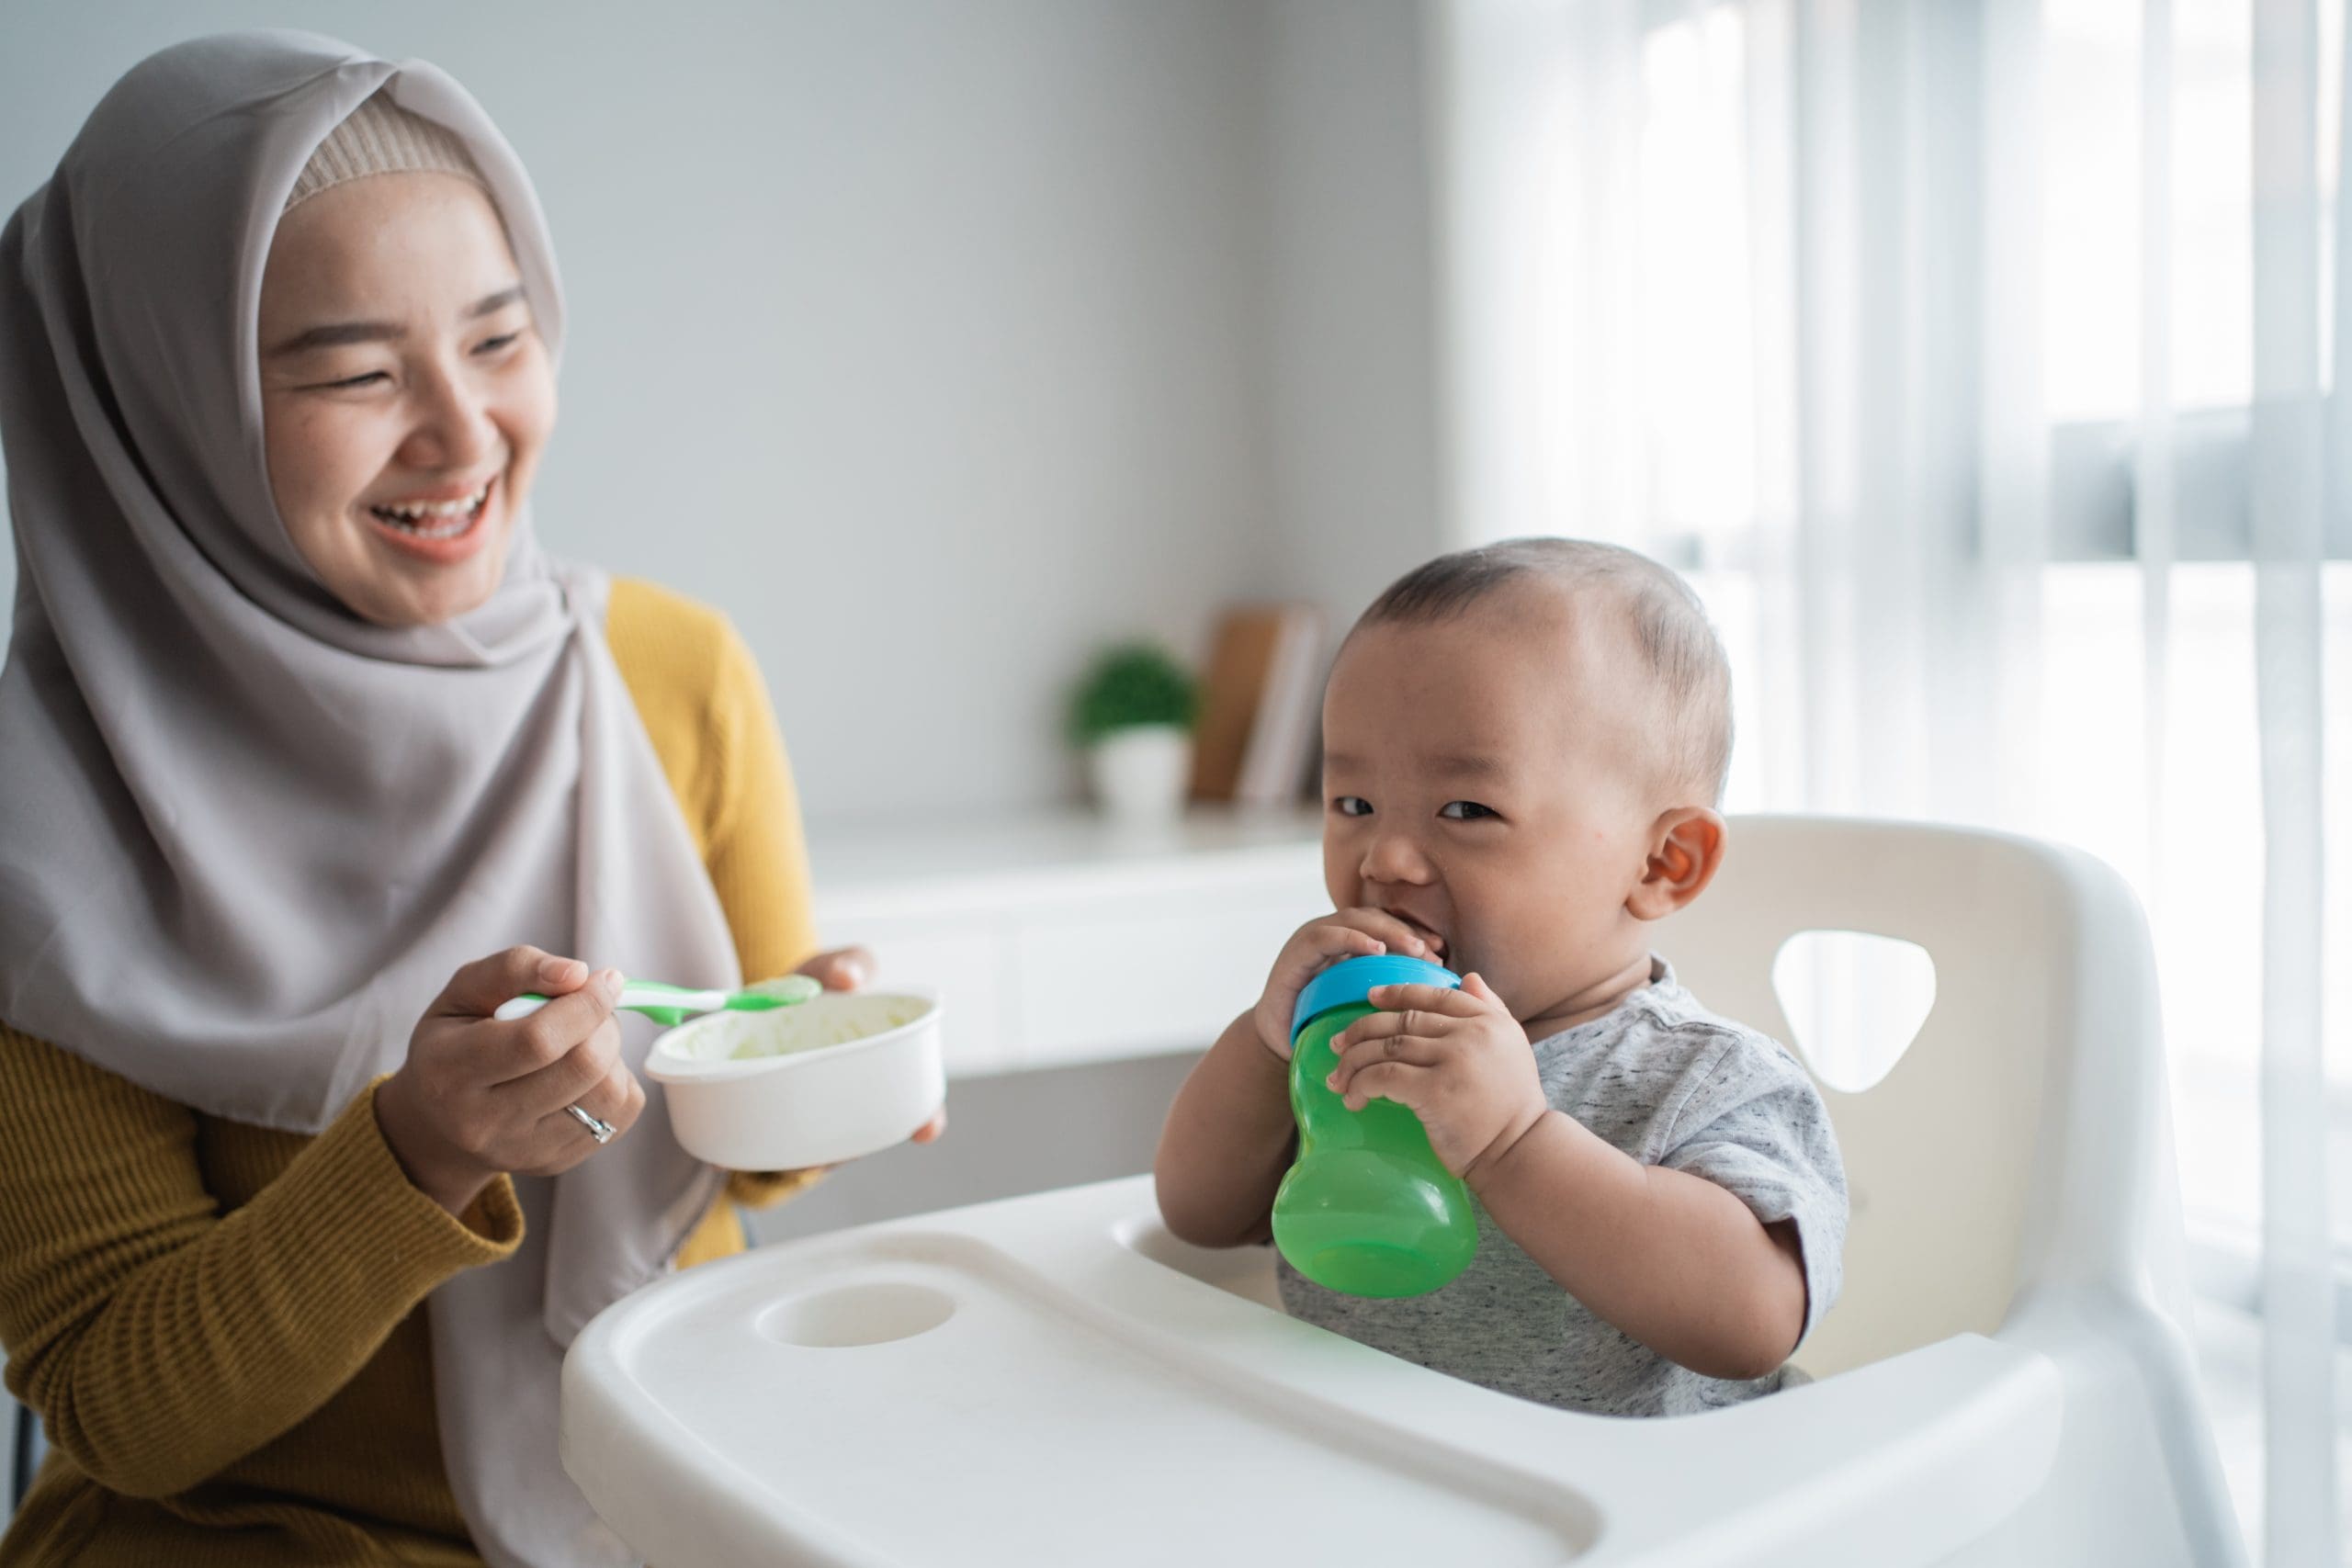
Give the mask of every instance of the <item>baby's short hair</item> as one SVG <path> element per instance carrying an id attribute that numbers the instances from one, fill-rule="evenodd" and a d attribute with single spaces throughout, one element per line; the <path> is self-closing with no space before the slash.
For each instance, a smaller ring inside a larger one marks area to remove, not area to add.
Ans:
<path id="1" fill-rule="evenodd" d="M 1647 669 L 1674 716 L 1665 769 L 1673 783 L 1704 790 L 1710 805 L 1721 802 L 1733 741 L 1729 667 L 1724 649 L 1697 596 L 1677 572 L 1632 549 L 1598 542 L 1554 537 L 1517 538 L 1443 555 L 1405 574 L 1384 592 L 1356 622 L 1358 627 L 1381 624 L 1435 624 L 1454 618 L 1516 580 L 1538 575 L 1565 585 L 1577 596 L 1591 592 L 1623 612 Z"/>

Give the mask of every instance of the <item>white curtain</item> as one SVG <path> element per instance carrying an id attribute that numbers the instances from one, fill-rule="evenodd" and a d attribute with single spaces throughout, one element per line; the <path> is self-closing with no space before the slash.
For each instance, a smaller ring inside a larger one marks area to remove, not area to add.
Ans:
<path id="1" fill-rule="evenodd" d="M 2135 882 L 2156 930 L 2209 1389 L 2242 1520 L 2271 1563 L 2337 1563 L 2346 1548 L 2346 1260 L 2352 1258 L 2352 984 L 2346 829 L 2324 819 L 2352 763 L 2352 408 L 2351 251 L 2345 243 L 2342 0 L 1446 0 L 1433 7 L 1452 517 L 1464 541 L 1559 531 L 1631 542 L 1691 572 L 1725 630 L 1739 687 L 1735 807 L 1848 811 L 1999 825 L 2084 844 Z"/>

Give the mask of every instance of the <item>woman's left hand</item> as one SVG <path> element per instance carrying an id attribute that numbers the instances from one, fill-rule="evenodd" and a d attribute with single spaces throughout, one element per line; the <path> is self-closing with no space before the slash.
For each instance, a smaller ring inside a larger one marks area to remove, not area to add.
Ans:
<path id="1" fill-rule="evenodd" d="M 874 976 L 876 963 L 869 950 L 854 945 L 818 953 L 799 965 L 795 972 L 817 979 L 829 990 L 845 991 L 857 989 Z M 946 1115 L 944 1109 L 910 1135 L 911 1143 L 927 1144 L 936 1140 L 946 1129 Z"/>
<path id="2" fill-rule="evenodd" d="M 862 946 L 853 946 L 820 953 L 803 963 L 795 972 L 817 979 L 829 990 L 855 990 L 872 977 L 876 967 L 872 953 Z"/>

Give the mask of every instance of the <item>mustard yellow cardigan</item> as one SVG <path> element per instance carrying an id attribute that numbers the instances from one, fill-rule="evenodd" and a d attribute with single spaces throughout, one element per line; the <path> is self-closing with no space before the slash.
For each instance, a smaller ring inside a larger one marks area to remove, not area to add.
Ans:
<path id="1" fill-rule="evenodd" d="M 94 1568 L 479 1563 L 447 1483 L 439 1447 L 424 1298 L 447 1278 L 510 1255 L 522 1231 L 512 1187 L 502 1178 L 458 1220 L 410 1185 L 381 1139 L 368 1090 L 315 1137 L 205 1117 L 0 1023 L 0 1329 L 9 1392 L 42 1415 L 54 1446 L 26 1504 L 0 1541 L 0 1568 L 73 1563 Z M 721 615 L 648 585 L 614 584 L 607 639 L 712 878 L 748 977 L 787 973 L 815 948 L 797 800 L 757 665 Z M 722 1201 L 685 1246 L 686 1263 L 741 1249 L 733 1207 Z M 806 1173 L 734 1176 L 727 1195 L 736 1202 L 772 1202 L 806 1183 Z"/>

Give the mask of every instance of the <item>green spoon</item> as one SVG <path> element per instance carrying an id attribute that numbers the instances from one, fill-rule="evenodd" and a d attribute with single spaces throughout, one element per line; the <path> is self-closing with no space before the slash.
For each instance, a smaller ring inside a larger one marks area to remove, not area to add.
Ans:
<path id="1" fill-rule="evenodd" d="M 762 981 L 739 991 L 686 988 L 647 980 L 627 980 L 616 1007 L 639 1012 L 665 1028 L 675 1027 L 690 1015 L 722 1010 L 759 1011 L 797 1004 L 820 994 L 821 983 L 805 976 L 795 975 Z M 497 1009 L 492 1017 L 503 1021 L 529 1016 L 551 999 L 542 994 L 527 993 L 513 998 Z"/>

